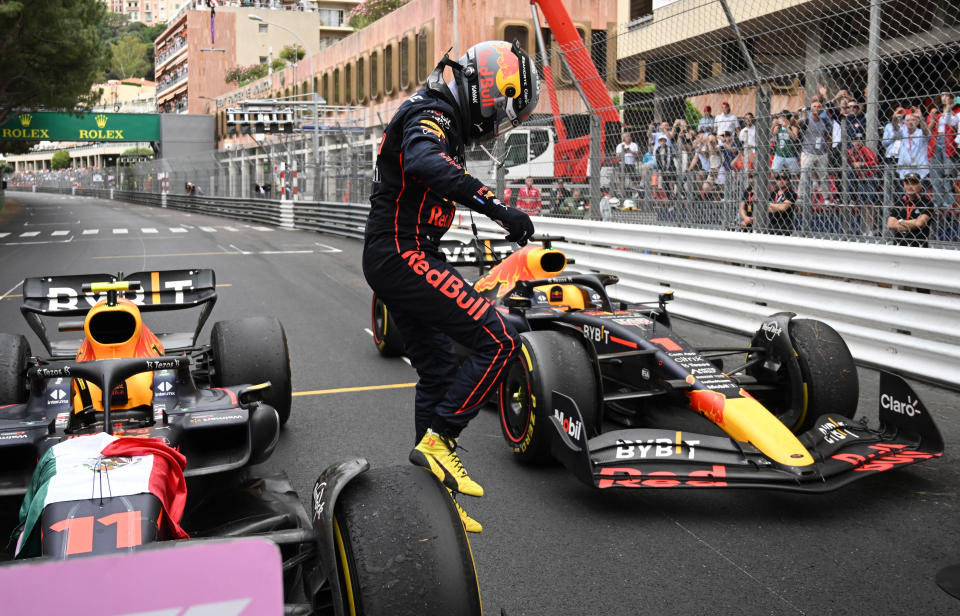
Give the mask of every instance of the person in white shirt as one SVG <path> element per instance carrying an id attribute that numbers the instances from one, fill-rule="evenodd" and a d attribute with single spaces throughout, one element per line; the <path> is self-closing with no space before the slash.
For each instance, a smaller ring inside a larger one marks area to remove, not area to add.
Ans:
<path id="1" fill-rule="evenodd" d="M 639 156 L 639 148 L 637 144 L 632 141 L 632 137 L 630 133 L 624 132 L 622 142 L 616 147 L 616 153 L 620 166 L 620 185 L 619 190 L 623 190 L 631 185 L 635 181 L 636 173 L 637 160 Z"/>
<path id="2" fill-rule="evenodd" d="M 911 173 L 915 173 L 922 179 L 924 184 L 929 184 L 926 179 L 930 172 L 928 150 L 930 132 L 926 122 L 922 121 L 917 112 L 915 111 L 906 115 L 902 125 L 895 115 L 893 121 L 896 134 L 901 141 L 898 159 L 898 172 L 901 180 Z M 924 186 L 926 191 L 931 186 Z"/>
<path id="3" fill-rule="evenodd" d="M 721 105 L 722 112 L 716 116 L 714 122 L 715 134 L 720 135 L 728 131 L 733 135 L 739 135 L 739 120 L 737 116 L 731 113 L 729 102 L 724 101 Z"/>
<path id="4" fill-rule="evenodd" d="M 748 112 L 744 118 L 745 126 L 741 129 L 738 137 L 741 145 L 741 151 L 745 154 L 747 159 L 751 161 L 755 158 L 756 152 L 756 128 L 754 124 L 754 113 Z"/>

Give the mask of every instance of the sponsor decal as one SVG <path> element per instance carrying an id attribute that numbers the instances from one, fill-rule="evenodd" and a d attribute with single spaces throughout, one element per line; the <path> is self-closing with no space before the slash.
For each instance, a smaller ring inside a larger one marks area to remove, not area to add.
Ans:
<path id="1" fill-rule="evenodd" d="M 55 419 L 55 429 L 65 429 L 68 423 L 70 412 L 62 412 L 58 413 Z"/>
<path id="2" fill-rule="evenodd" d="M 69 377 L 71 373 L 69 365 L 64 367 L 55 369 L 49 368 L 38 368 L 36 372 L 37 375 L 42 378 L 46 378 Z"/>
<path id="3" fill-rule="evenodd" d="M 77 309 L 81 298 L 90 308 L 106 297 L 106 293 L 84 293 L 69 287 L 52 287 L 48 290 L 47 297 L 48 302 L 47 311 L 51 312 Z M 163 289 L 155 289 L 151 292 L 174 290 L 174 304 L 184 303 L 184 290 L 192 288 L 192 280 L 172 280 L 163 282 Z M 124 293 L 124 297 L 139 306 L 145 305 L 145 290 Z M 152 303 L 160 303 L 156 301 Z"/>
<path id="4" fill-rule="evenodd" d="M 198 415 L 190 417 L 189 423 L 194 424 L 217 422 L 223 421 L 242 420 L 244 419 L 243 415 L 237 414 L 225 415 L 204 414 L 206 415 Z"/>
<path id="5" fill-rule="evenodd" d="M 689 486 L 693 487 L 720 487 L 727 486 L 725 469 L 724 465 L 712 465 L 711 469 L 696 470 L 683 477 L 669 471 L 657 471 L 645 473 L 637 469 L 626 467 L 606 467 L 601 469 L 600 474 L 601 478 L 598 483 L 598 488 L 626 487 L 624 488 Z"/>
<path id="6" fill-rule="evenodd" d="M 587 339 L 596 342 L 600 342 L 609 343 L 610 339 L 610 334 L 605 328 L 605 326 L 595 326 L 584 324 L 582 327 L 582 332 Z"/>
<path id="7" fill-rule="evenodd" d="M 848 463 L 855 467 L 854 471 L 887 471 L 899 465 L 904 465 L 940 456 L 943 454 L 916 451 L 907 449 L 906 445 L 890 443 L 877 443 L 867 447 L 875 451 L 864 455 L 849 453 L 842 453 L 831 455 L 832 459 Z"/>
<path id="8" fill-rule="evenodd" d="M 642 368 L 641 371 L 641 377 L 645 380 L 649 380 L 651 374 L 648 368 Z"/>
<path id="9" fill-rule="evenodd" d="M 424 278 L 426 282 L 448 297 L 456 300 L 457 306 L 463 310 L 477 322 L 490 307 L 490 303 L 482 297 L 471 295 L 465 282 L 456 275 L 450 275 L 451 270 L 438 270 L 430 268 L 429 262 L 425 258 L 425 253 L 421 251 L 409 250 L 401 255 L 413 271 Z"/>
<path id="10" fill-rule="evenodd" d="M 880 403 L 882 408 L 911 417 L 922 414 L 922 405 L 919 400 L 914 398 L 908 393 L 906 401 L 900 400 L 887 393 L 883 393 L 880 398 Z"/>
<path id="11" fill-rule="evenodd" d="M 617 439 L 616 459 L 638 459 L 679 457 L 690 460 L 695 459 L 696 447 L 701 442 L 697 440 L 682 440 L 679 432 L 677 439 L 661 438 L 641 440 Z M 683 455 L 684 447 L 687 451 L 687 455 Z"/>
<path id="12" fill-rule="evenodd" d="M 28 438 L 28 433 L 24 431 L 17 431 L 19 432 L 14 432 L 0 433 L 0 440 L 17 440 L 24 439 Z"/>
<path id="13" fill-rule="evenodd" d="M 455 210 L 453 207 L 446 209 L 438 205 L 434 205 L 431 209 L 428 224 L 436 226 L 445 229 L 450 227 L 454 218 Z"/>
<path id="14" fill-rule="evenodd" d="M 643 317 L 619 317 L 611 319 L 614 322 L 625 326 L 644 327 L 652 325 L 653 321 L 650 319 Z"/>
<path id="15" fill-rule="evenodd" d="M 728 377 L 717 369 L 715 365 L 704 358 L 697 352 L 693 351 L 668 352 L 667 354 L 671 359 L 690 373 L 684 380 L 692 386 L 697 381 L 702 388 L 710 390 L 740 390 L 739 386 Z"/>
<path id="16" fill-rule="evenodd" d="M 176 369 L 180 367 L 180 360 L 171 358 L 172 359 L 152 360 L 148 360 L 146 363 L 147 368 L 151 370 L 163 370 Z"/>
<path id="17" fill-rule="evenodd" d="M 323 497 L 327 483 L 325 482 L 318 482 L 314 487 L 313 494 L 315 518 L 319 519 L 324 511 L 325 503 Z"/>
<path id="18" fill-rule="evenodd" d="M 441 141 L 446 141 L 446 136 L 444 132 L 435 122 L 423 118 L 420 122 L 420 126 L 422 130 L 422 134 L 427 135 L 431 134 L 438 138 Z"/>
<path id="19" fill-rule="evenodd" d="M 782 328 L 774 321 L 769 321 L 762 324 L 761 328 L 767 341 L 772 341 L 778 336 L 782 333 Z"/>
<path id="20" fill-rule="evenodd" d="M 847 439 L 856 439 L 861 438 L 852 432 L 843 430 L 842 427 L 847 427 L 843 421 L 838 422 L 828 417 L 828 421 L 817 426 L 817 429 L 820 433 L 824 441 L 829 444 L 834 444 Z"/>
<path id="21" fill-rule="evenodd" d="M 436 110 L 431 110 L 428 112 L 433 121 L 440 127 L 445 130 L 449 130 L 451 127 L 451 119 L 442 113 Z"/>
<path id="22" fill-rule="evenodd" d="M 48 405 L 55 404 L 62 404 L 70 396 L 64 389 L 56 388 L 49 392 L 51 393 L 47 402 Z"/>
<path id="23" fill-rule="evenodd" d="M 563 430 L 575 441 L 579 440 L 582 433 L 582 422 L 574 418 L 567 417 L 562 411 L 555 409 L 554 411 L 554 415 L 561 423 Z"/>

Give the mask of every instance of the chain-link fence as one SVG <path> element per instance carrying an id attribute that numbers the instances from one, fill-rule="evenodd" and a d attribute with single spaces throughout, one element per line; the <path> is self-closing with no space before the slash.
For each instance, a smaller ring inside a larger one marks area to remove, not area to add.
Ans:
<path id="1" fill-rule="evenodd" d="M 572 89 L 571 71 L 581 76 L 585 56 L 596 66 L 608 92 L 607 101 L 579 82 L 584 112 L 537 118 L 509 135 L 492 158 L 502 160 L 503 189 L 515 204 L 527 175 L 533 176 L 543 214 L 874 242 L 881 241 L 956 248 L 960 243 L 960 140 L 960 8 L 954 0 L 907 2 L 896 0 L 678 0 L 655 3 L 655 9 L 609 31 L 578 31 L 586 45 L 559 45 L 544 27 L 550 72 L 559 94 Z M 474 151 L 482 174 L 491 175 L 491 156 Z M 591 157 L 586 142 L 603 143 L 602 155 Z M 609 124 L 611 105 L 621 125 Z M 631 11 L 645 3 L 630 2 Z"/>

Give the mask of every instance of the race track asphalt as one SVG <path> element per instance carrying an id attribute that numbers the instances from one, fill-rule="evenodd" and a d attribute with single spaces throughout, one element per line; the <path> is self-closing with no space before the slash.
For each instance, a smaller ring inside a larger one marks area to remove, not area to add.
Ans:
<path id="1" fill-rule="evenodd" d="M 960 612 L 960 604 L 933 583 L 938 569 L 960 561 L 960 461 L 960 398 L 956 392 L 913 383 L 940 426 L 947 445 L 942 459 L 867 478 L 831 494 L 812 496 L 756 491 L 596 491 L 577 483 L 562 467 L 528 468 L 516 464 L 502 442 L 497 413 L 484 409 L 462 437 L 464 464 L 487 491 L 483 499 L 460 497 L 464 507 L 485 526 L 482 535 L 470 535 L 486 613 L 513 616 L 618 614 L 692 615 L 699 614 L 775 615 L 948 614 Z M 359 269 L 361 242 L 313 233 L 287 230 L 171 210 L 80 197 L 8 192 L 8 206 L 0 215 L 0 331 L 27 334 L 35 353 L 43 351 L 19 314 L 19 282 L 26 276 L 204 267 L 216 270 L 219 300 L 210 321 L 256 315 L 275 315 L 284 324 L 291 346 L 295 397 L 292 416 L 273 458 L 263 465 L 265 471 L 286 470 L 307 505 L 314 478 L 328 463 L 362 455 L 375 466 L 405 463 L 413 438 L 412 402 L 415 373 L 402 359 L 381 359 L 368 334 L 370 293 Z M 702 345 L 743 344 L 743 338 L 682 320 L 675 327 L 688 340 Z M 878 372 L 862 369 L 859 415 L 876 416 Z M 181 313 L 166 313 L 148 321 L 156 331 L 193 329 Z M 200 338 L 208 340 L 209 323 Z"/>

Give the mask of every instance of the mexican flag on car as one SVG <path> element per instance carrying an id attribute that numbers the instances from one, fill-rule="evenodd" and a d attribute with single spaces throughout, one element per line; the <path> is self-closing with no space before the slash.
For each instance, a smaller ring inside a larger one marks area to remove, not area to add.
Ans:
<path id="1" fill-rule="evenodd" d="M 162 439 L 122 437 L 99 433 L 94 435 L 82 436 L 59 443 L 48 450 L 39 461 L 20 509 L 20 532 L 14 557 L 40 556 L 40 518 L 44 507 L 50 503 L 149 493 L 155 495 L 161 502 L 164 514 L 162 522 L 168 536 L 172 538 L 187 538 L 187 534 L 179 525 L 186 501 L 186 485 L 183 473 L 187 459 L 180 453 L 163 443 Z"/>

